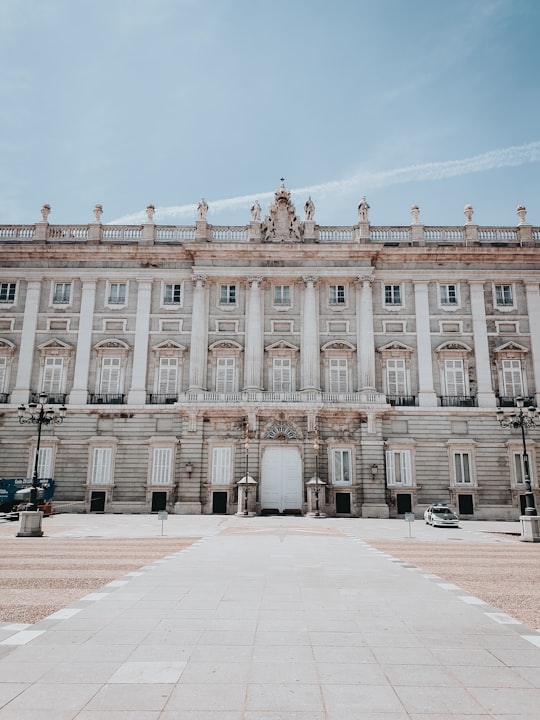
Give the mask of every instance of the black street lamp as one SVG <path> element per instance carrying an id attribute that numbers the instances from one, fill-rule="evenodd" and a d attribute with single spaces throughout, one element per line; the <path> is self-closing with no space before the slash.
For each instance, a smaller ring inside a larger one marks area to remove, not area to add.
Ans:
<path id="1" fill-rule="evenodd" d="M 516 405 L 519 410 L 517 414 L 514 410 L 506 418 L 502 408 L 498 407 L 496 413 L 499 424 L 504 428 L 521 429 L 523 448 L 523 460 L 525 488 L 525 505 L 525 516 L 537 516 L 537 511 L 535 505 L 534 495 L 531 488 L 531 480 L 528 455 L 527 451 L 525 430 L 540 426 L 540 422 L 538 422 L 538 412 L 535 406 L 529 406 L 524 413 L 524 400 L 521 396 L 516 399 Z"/>
<path id="2" fill-rule="evenodd" d="M 42 426 L 45 426 L 62 423 L 67 414 L 67 409 L 63 404 L 58 410 L 58 414 L 53 407 L 45 408 L 48 398 L 46 393 L 39 394 L 39 403 L 31 402 L 27 407 L 22 403 L 18 408 L 18 420 L 20 424 L 35 424 L 38 428 L 38 432 L 36 449 L 32 480 L 32 484 L 29 510 L 36 511 L 37 509 L 38 489 L 41 485 L 38 475 L 39 455 L 40 450 Z"/>
<path id="3" fill-rule="evenodd" d="M 249 423 L 246 421 L 245 430 L 244 446 L 245 452 L 245 475 L 244 498 L 244 516 L 248 516 L 248 499 L 249 477 L 248 469 L 249 459 Z"/>
<path id="4" fill-rule="evenodd" d="M 318 429 L 315 429 L 315 433 L 313 446 L 315 454 L 315 465 L 316 469 L 315 480 L 315 516 L 320 517 L 319 501 L 319 446 Z"/>

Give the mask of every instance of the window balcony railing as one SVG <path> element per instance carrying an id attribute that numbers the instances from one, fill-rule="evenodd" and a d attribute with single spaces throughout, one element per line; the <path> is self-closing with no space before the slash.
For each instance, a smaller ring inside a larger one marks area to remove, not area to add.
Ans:
<path id="1" fill-rule="evenodd" d="M 524 406 L 527 407 L 535 404 L 535 400 L 534 396 L 525 397 L 521 396 L 498 396 L 497 400 L 499 407 L 517 407 L 516 401 L 517 397 L 522 397 L 524 401 Z"/>
<path id="2" fill-rule="evenodd" d="M 8 403 L 9 399 L 9 394 L 7 393 L 0 393 L 0 404 L 4 404 Z"/>
<path id="3" fill-rule="evenodd" d="M 105 394 L 95 393 L 89 395 L 88 404 L 125 404 L 125 394 Z"/>
<path id="4" fill-rule="evenodd" d="M 65 393 L 49 393 L 46 391 L 42 391 L 42 393 L 32 392 L 30 394 L 30 402 L 34 403 L 38 403 L 41 401 L 39 399 L 41 394 L 43 393 L 47 395 L 47 404 L 55 404 L 64 405 L 66 400 L 67 394 Z"/>
<path id="5" fill-rule="evenodd" d="M 440 396 L 440 405 L 444 407 L 477 407 L 477 401 L 476 397 L 472 396 Z"/>
<path id="6" fill-rule="evenodd" d="M 393 406 L 417 406 L 417 400 L 416 396 L 387 395 L 386 397 L 387 403 Z"/>
<path id="7" fill-rule="evenodd" d="M 175 404 L 178 400 L 178 394 L 148 394 L 147 399 L 148 404 Z"/>

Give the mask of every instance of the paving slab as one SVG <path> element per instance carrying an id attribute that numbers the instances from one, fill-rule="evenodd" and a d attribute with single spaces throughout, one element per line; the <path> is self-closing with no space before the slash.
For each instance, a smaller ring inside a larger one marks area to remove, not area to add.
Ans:
<path id="1" fill-rule="evenodd" d="M 475 601 L 461 588 L 369 546 L 369 535 L 378 537 L 385 529 L 372 522 L 303 518 L 201 518 L 167 521 L 167 531 L 203 539 L 188 548 L 125 575 L 31 626 L 5 625 L 0 628 L 0 720 L 246 720 L 482 720 L 520 720 L 537 717 L 540 706 L 540 634 L 485 603 Z M 154 518 L 92 518 L 63 519 L 58 532 L 64 537 L 117 537 L 162 532 Z M 500 536 L 491 536 L 476 527 L 466 531 L 478 542 L 500 542 Z M 405 537 L 407 528 L 384 521 L 393 537 Z"/>

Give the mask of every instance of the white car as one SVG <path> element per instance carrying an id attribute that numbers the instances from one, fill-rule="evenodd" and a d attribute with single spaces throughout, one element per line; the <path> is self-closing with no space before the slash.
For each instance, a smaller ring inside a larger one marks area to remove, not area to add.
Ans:
<path id="1" fill-rule="evenodd" d="M 424 513 L 424 519 L 427 524 L 430 524 L 435 527 L 457 527 L 459 524 L 459 517 L 449 506 L 441 503 L 437 503 L 429 506 Z"/>

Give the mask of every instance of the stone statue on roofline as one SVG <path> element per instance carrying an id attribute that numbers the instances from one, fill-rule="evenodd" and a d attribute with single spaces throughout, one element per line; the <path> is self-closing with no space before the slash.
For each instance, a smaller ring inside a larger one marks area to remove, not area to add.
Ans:
<path id="1" fill-rule="evenodd" d="M 207 203 L 203 197 L 199 202 L 197 206 L 197 213 L 198 211 L 197 219 L 200 221 L 206 221 L 206 217 L 209 207 Z"/>
<path id="2" fill-rule="evenodd" d="M 251 207 L 251 221 L 254 222 L 260 222 L 261 211 L 261 207 L 257 200 Z"/>
<path id="3" fill-rule="evenodd" d="M 306 220 L 311 222 L 314 218 L 315 206 L 310 196 L 308 199 L 305 204 L 304 208 L 306 215 Z"/>
<path id="4" fill-rule="evenodd" d="M 369 222 L 368 212 L 370 207 L 366 200 L 366 197 L 364 196 L 358 206 L 358 218 L 360 223 L 365 222 Z"/>

